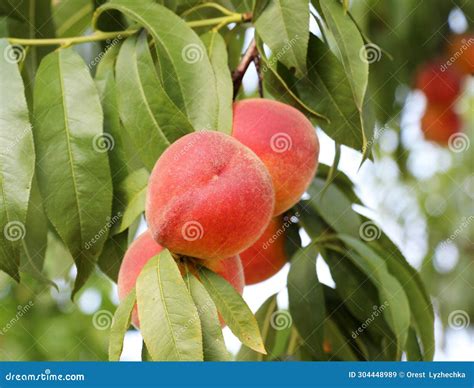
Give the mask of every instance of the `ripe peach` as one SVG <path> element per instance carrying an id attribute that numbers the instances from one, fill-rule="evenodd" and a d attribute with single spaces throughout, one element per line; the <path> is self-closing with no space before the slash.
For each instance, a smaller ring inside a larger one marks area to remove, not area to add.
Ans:
<path id="1" fill-rule="evenodd" d="M 153 257 L 162 251 L 163 247 L 156 243 L 148 229 L 136 239 L 130 246 L 125 255 L 120 268 L 118 279 L 118 289 L 119 299 L 123 300 L 135 286 L 138 277 L 145 264 Z M 205 261 L 202 263 L 225 279 L 241 294 L 242 294 L 245 283 L 242 265 L 238 255 L 221 260 Z M 139 323 L 137 307 L 135 304 L 132 316 L 132 322 L 135 327 L 139 328 Z M 181 273 L 184 273 L 184 267 L 180 266 Z M 190 270 L 195 270 L 191 265 Z"/>
<path id="2" fill-rule="evenodd" d="M 474 74 L 474 33 L 467 34 L 457 35 L 453 37 L 448 49 L 450 57 L 450 59 L 455 67 L 463 74 Z"/>
<path id="3" fill-rule="evenodd" d="M 219 259 L 232 256 L 252 245 L 263 232 L 269 222 L 273 212 L 275 197 L 270 175 L 264 165 L 252 151 L 228 135 L 213 131 L 201 131 L 184 136 L 170 146 L 162 155 L 156 164 L 150 177 L 147 196 L 146 211 L 147 220 L 154 239 L 160 244 L 175 253 L 202 259 Z"/>
<path id="4" fill-rule="evenodd" d="M 461 125 L 461 121 L 458 115 L 453 111 L 451 107 L 446 107 L 443 105 L 428 104 L 424 115 L 421 122 L 421 127 L 423 131 L 425 139 L 435 142 L 442 145 L 447 145 L 450 137 L 454 134 L 460 131 Z"/>
<path id="5" fill-rule="evenodd" d="M 285 230 L 282 215 L 272 219 L 268 227 L 256 243 L 246 250 L 240 253 L 240 257 L 244 268 L 245 280 L 247 285 L 258 283 L 264 281 L 277 273 L 287 262 L 287 256 L 285 250 Z"/>
<path id="6" fill-rule="evenodd" d="M 452 67 L 446 67 L 445 61 L 437 60 L 424 66 L 417 75 L 416 82 L 416 88 L 422 90 L 430 103 L 445 104 L 447 105 L 453 103 L 459 95 L 461 90 L 461 75 Z"/>
<path id="7" fill-rule="evenodd" d="M 314 128 L 310 121 L 298 110 L 286 104 L 266 99 L 248 99 L 234 103 L 233 136 L 256 153 L 264 163 L 271 175 L 275 191 L 276 198 L 274 215 L 279 215 L 294 205 L 300 198 L 309 185 L 315 174 L 318 162 L 319 148 L 319 142 Z"/>

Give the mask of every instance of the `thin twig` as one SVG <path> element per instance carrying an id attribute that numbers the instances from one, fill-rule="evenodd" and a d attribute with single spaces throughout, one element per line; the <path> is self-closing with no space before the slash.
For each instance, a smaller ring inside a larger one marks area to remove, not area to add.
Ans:
<path id="1" fill-rule="evenodd" d="M 255 65 L 258 77 L 258 86 L 259 96 L 262 98 L 264 98 L 263 84 L 263 75 L 261 69 L 261 59 L 259 55 L 256 55 L 253 60 L 253 61 Z"/>
<path id="2" fill-rule="evenodd" d="M 255 39 L 253 39 L 243 56 L 241 61 L 237 67 L 232 73 L 232 77 L 234 88 L 234 99 L 235 99 L 242 83 L 243 78 L 251 62 L 253 62 L 255 57 L 258 55 L 258 51 L 256 45 Z"/>

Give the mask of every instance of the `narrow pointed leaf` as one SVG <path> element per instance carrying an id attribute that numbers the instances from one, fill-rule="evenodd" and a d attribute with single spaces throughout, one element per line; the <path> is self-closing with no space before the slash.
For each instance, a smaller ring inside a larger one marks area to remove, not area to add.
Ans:
<path id="1" fill-rule="evenodd" d="M 317 277 L 316 268 L 316 262 L 318 251 L 316 247 L 311 245 L 300 250 L 292 259 L 292 263 L 288 277 L 288 284 L 289 306 L 291 315 L 293 319 L 293 323 L 297 329 L 304 345 L 313 356 L 318 358 L 322 357 L 323 350 L 325 311 L 324 301 L 323 288 Z"/>
<path id="2" fill-rule="evenodd" d="M 105 243 L 101 253 L 98 260 L 98 265 L 101 271 L 105 273 L 112 281 L 117 282 L 121 263 L 128 247 L 128 235 L 129 231 L 125 230 L 124 232 L 117 234 L 113 235 L 109 235 Z"/>
<path id="3" fill-rule="evenodd" d="M 0 270 L 4 271 L 15 279 L 19 280 L 20 251 L 27 231 L 25 226 L 30 192 L 34 171 L 35 156 L 32 133 L 23 82 L 17 64 L 13 61 L 8 61 L 7 51 L 11 48 L 7 40 L 1 39 L 0 44 L 0 61 L 0 229 L 1 236 L 0 243 Z"/>
<path id="4" fill-rule="evenodd" d="M 211 31 L 201 36 L 210 59 L 216 81 L 217 95 L 219 104 L 218 109 L 217 125 L 216 130 L 230 134 L 232 130 L 232 115 L 233 93 L 233 85 L 230 71 L 228 65 L 227 47 L 223 37 L 216 31 Z"/>
<path id="5" fill-rule="evenodd" d="M 73 49 L 63 49 L 47 55 L 42 62 L 36 77 L 34 107 L 35 144 L 37 151 L 37 179 L 48 218 L 69 250 L 76 263 L 78 271 L 73 295 L 77 292 L 92 273 L 108 233 L 112 199 L 112 186 L 107 155 L 96 143 L 102 139 L 103 117 L 98 94 L 93 81 L 83 61 Z"/>
<path id="6" fill-rule="evenodd" d="M 225 322 L 233 333 L 238 337 L 243 344 L 260 353 L 266 354 L 260 331 L 256 320 L 250 309 L 245 302 L 240 294 L 222 277 L 203 267 L 199 271 L 200 278 L 217 307 Z"/>
<path id="7" fill-rule="evenodd" d="M 60 0 L 52 3 L 53 8 L 52 13 L 56 28 L 56 33 L 58 37 L 66 37 L 82 35 L 89 26 L 91 21 L 93 8 L 93 2 L 88 0 Z"/>
<path id="8" fill-rule="evenodd" d="M 129 37 L 122 46 L 116 64 L 118 107 L 121 119 L 141 158 L 146 167 L 151 170 L 162 152 L 174 141 L 184 135 L 193 131 L 192 126 L 182 112 L 171 100 L 162 87 L 157 75 L 145 35 Z"/>
<path id="9" fill-rule="evenodd" d="M 278 57 L 282 63 L 289 68 L 295 68 L 300 75 L 306 73 L 306 56 L 308 44 L 309 32 L 309 9 L 308 2 L 304 0 L 273 0 L 267 4 L 259 14 L 255 22 L 256 31 L 263 40 Z"/>
<path id="10" fill-rule="evenodd" d="M 136 288 L 141 331 L 149 353 L 154 361 L 203 361 L 203 347 L 201 327 L 198 311 L 187 289 L 176 263 L 168 251 L 164 251 L 157 256 L 151 259 L 144 268 L 138 278 Z"/>
<path id="11" fill-rule="evenodd" d="M 197 309 L 201 323 L 202 331 L 203 345 L 204 361 L 230 361 L 230 356 L 225 344 L 219 320 L 216 306 L 211 298 L 205 288 L 195 276 L 188 272 L 185 278 L 187 285 Z"/>
<path id="12" fill-rule="evenodd" d="M 119 361 L 122 352 L 125 335 L 130 325 L 132 312 L 136 301 L 136 294 L 135 289 L 128 294 L 126 298 L 121 301 L 114 315 L 110 331 L 109 344 L 109 361 Z"/>

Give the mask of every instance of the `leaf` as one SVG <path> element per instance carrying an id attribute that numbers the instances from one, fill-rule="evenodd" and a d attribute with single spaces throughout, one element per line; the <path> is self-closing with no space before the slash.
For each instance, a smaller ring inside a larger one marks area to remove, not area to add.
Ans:
<path id="1" fill-rule="evenodd" d="M 216 31 L 213 30 L 201 36 L 201 38 L 205 45 L 212 65 L 217 87 L 216 91 L 219 104 L 218 121 L 216 129 L 217 130 L 231 135 L 232 127 L 233 84 L 228 64 L 227 48 L 223 37 Z"/>
<path id="2" fill-rule="evenodd" d="M 320 1 L 320 6 L 329 29 L 334 36 L 345 71 L 351 87 L 355 102 L 360 112 L 363 106 L 364 98 L 368 83 L 369 67 L 368 62 L 361 53 L 361 50 L 365 50 L 364 43 L 357 27 L 341 4 L 336 0 L 328 0 Z"/>
<path id="3" fill-rule="evenodd" d="M 334 140 L 338 143 L 343 144 L 355 149 L 362 150 L 367 150 L 367 140 L 370 129 L 367 128 L 362 116 L 362 112 L 355 103 L 350 83 L 343 66 L 327 46 L 316 37 L 311 35 L 309 40 L 308 57 L 308 76 L 299 80 L 294 80 L 291 86 L 295 87 L 301 99 L 313 109 L 325 115 L 330 121 L 318 123 L 322 129 Z"/>
<path id="4" fill-rule="evenodd" d="M 145 203 L 149 174 L 145 168 L 133 172 L 128 176 L 117 186 L 114 198 L 114 214 L 119 215 L 120 219 L 112 228 L 112 234 L 117 234 L 122 232 L 128 228 L 144 211 L 145 207 Z"/>
<path id="5" fill-rule="evenodd" d="M 324 328 L 324 322 L 326 318 L 324 302 L 323 289 L 316 272 L 316 262 L 318 251 L 314 245 L 310 245 L 300 250 L 292 259 L 292 264 L 288 276 L 288 282 L 289 308 L 294 325 L 297 329 L 300 336 L 303 341 L 304 347 L 308 349 L 313 356 L 321 359 L 323 352 Z"/>
<path id="6" fill-rule="evenodd" d="M 359 361 L 359 360 L 351 348 L 348 343 L 349 342 L 346 338 L 340 331 L 336 323 L 331 319 L 327 319 L 325 323 L 325 334 L 328 342 L 330 343 L 331 349 L 330 353 L 332 354 L 331 361 L 333 357 L 337 360 L 348 361 Z"/>
<path id="7" fill-rule="evenodd" d="M 92 19 L 93 3 L 89 0 L 60 0 L 52 2 L 53 9 L 52 14 L 56 28 L 56 33 L 58 37 L 69 37 L 82 35 L 90 25 L 91 17 Z"/>
<path id="8" fill-rule="evenodd" d="M 185 275 L 185 281 L 188 287 L 189 291 L 198 311 L 202 329 L 202 334 L 204 361 L 230 361 L 230 356 L 225 344 L 216 307 L 214 303 L 205 288 L 194 275 L 189 272 Z"/>
<path id="9" fill-rule="evenodd" d="M 110 331 L 109 344 L 109 361 L 119 361 L 123 348 L 123 342 L 127 331 L 130 326 L 132 313 L 136 299 L 136 293 L 134 288 L 119 305 L 114 315 Z"/>
<path id="10" fill-rule="evenodd" d="M 388 272 L 386 263 L 379 255 L 368 246 L 360 241 L 346 235 L 339 235 L 339 238 L 349 247 L 348 256 L 371 280 L 377 288 L 379 292 L 379 300 L 381 304 L 387 304 L 383 312 L 386 319 L 397 340 L 397 358 L 401 358 L 401 353 L 405 346 L 410 322 L 410 312 L 408 299 L 404 289 L 397 279 Z"/>
<path id="11" fill-rule="evenodd" d="M 78 271 L 73 296 L 84 284 L 93 270 L 108 233 L 112 199 L 112 187 L 107 154 L 97 147 L 97 143 L 103 135 L 102 129 L 103 119 L 98 93 L 87 69 L 81 58 L 71 49 L 64 49 L 52 53 L 45 57 L 38 70 L 34 94 L 35 142 L 37 153 L 37 178 L 47 216 L 68 248 L 76 263 Z"/>
<path id="12" fill-rule="evenodd" d="M 116 66 L 118 108 L 123 124 L 134 144 L 137 151 L 146 167 L 151 171 L 162 152 L 174 141 L 184 135 L 194 130 L 184 115 L 172 101 L 163 89 L 156 73 L 145 35 L 142 34 L 139 38 L 132 36 L 128 38 L 121 47 Z"/>
<path id="13" fill-rule="evenodd" d="M 124 232 L 114 235 L 110 235 L 106 241 L 103 248 L 98 260 L 98 265 L 101 271 L 105 273 L 112 281 L 117 282 L 119 270 L 124 256 L 128 247 L 128 235 L 129 231 L 125 230 Z"/>
<path id="14" fill-rule="evenodd" d="M 347 234 L 355 237 L 359 237 L 359 232 L 361 225 L 361 221 L 359 216 L 356 212 L 352 210 L 352 204 L 339 189 L 336 185 L 332 184 L 327 187 L 324 193 L 325 183 L 322 179 L 315 178 L 307 190 L 311 197 L 308 202 L 333 229 L 338 232 Z"/>
<path id="15" fill-rule="evenodd" d="M 389 271 L 402 284 L 406 294 L 410 296 L 408 300 L 414 328 L 420 338 L 422 346 L 422 356 L 424 361 L 428 361 L 433 359 L 435 347 L 434 326 L 434 314 L 432 304 L 419 275 L 415 269 L 411 267 L 397 247 L 383 232 L 378 239 L 370 243 L 370 244 L 386 262 Z"/>
<path id="16" fill-rule="evenodd" d="M 306 73 L 306 56 L 308 44 L 309 30 L 309 9 L 308 2 L 304 0 L 273 0 L 266 6 L 254 22 L 255 27 L 258 34 L 285 66 L 289 68 L 295 68 L 298 74 L 301 75 Z"/>
<path id="17" fill-rule="evenodd" d="M 276 338 L 275 321 L 277 307 L 276 294 L 274 294 L 265 301 L 257 311 L 255 317 L 258 323 L 262 336 L 263 341 L 268 354 L 264 355 L 256 352 L 243 345 L 242 346 L 237 355 L 237 361 L 260 361 L 274 358 L 273 357 L 273 350 Z M 290 323 L 286 327 L 282 327 L 279 329 L 287 329 L 291 327 L 291 318 L 288 313 L 285 312 L 286 323 Z"/>
<path id="18" fill-rule="evenodd" d="M 97 23 L 98 19 L 103 12 L 113 9 L 118 10 L 148 30 L 154 40 L 158 57 L 159 69 L 159 77 L 165 91 L 182 112 L 196 130 L 215 128 L 217 123 L 218 101 L 212 67 L 203 43 L 192 29 L 186 25 L 185 21 L 164 7 L 149 0 L 138 1 L 134 0 L 113 0 L 102 5 L 96 12 L 94 16 L 93 25 Z"/>
<path id="19" fill-rule="evenodd" d="M 197 309 L 186 287 L 176 263 L 168 251 L 163 251 L 148 262 L 145 266 L 138 278 L 136 287 L 141 331 L 149 353 L 154 361 L 203 361 L 203 345 L 200 320 Z"/>
<path id="20" fill-rule="evenodd" d="M 256 351 L 261 353 L 266 354 L 262 338 L 256 319 L 240 294 L 224 279 L 220 276 L 202 266 L 199 272 L 200 279 L 216 305 L 224 320 L 234 334 L 243 344 Z"/>
<path id="21" fill-rule="evenodd" d="M 424 358 L 417 339 L 416 332 L 413 328 L 410 327 L 407 340 L 407 345 L 406 349 L 407 361 L 424 361 Z"/>
<path id="22" fill-rule="evenodd" d="M 0 39 L 0 92 L 0 219 L 0 225 L 2 236 L 0 244 L 0 268 L 19 282 L 19 270 L 22 241 L 25 237 L 26 231 L 27 212 L 31 186 L 34 172 L 35 154 L 31 127 L 23 83 L 17 64 L 13 61 L 8 61 L 8 50 L 12 50 L 7 40 Z"/>
<path id="23" fill-rule="evenodd" d="M 110 163 L 112 179 L 114 184 L 114 189 L 121 181 L 127 177 L 129 173 L 130 163 L 127 152 L 127 148 L 125 143 L 129 141 L 124 131 L 120 120 L 117 99 L 117 90 L 115 76 L 115 65 L 117 56 L 120 48 L 120 44 L 116 44 L 108 49 L 100 61 L 96 71 L 95 82 L 100 96 L 104 117 L 104 137 L 103 142 L 99 144 L 104 150 L 108 152 Z M 115 208 L 113 213 L 116 214 Z"/>

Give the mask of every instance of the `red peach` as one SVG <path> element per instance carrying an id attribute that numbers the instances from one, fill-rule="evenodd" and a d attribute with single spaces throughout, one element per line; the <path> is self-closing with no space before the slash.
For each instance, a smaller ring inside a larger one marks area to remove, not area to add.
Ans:
<path id="1" fill-rule="evenodd" d="M 275 197 L 270 176 L 264 165 L 252 151 L 228 135 L 213 131 L 201 131 L 184 136 L 170 146 L 162 155 L 152 171 L 149 182 L 146 207 L 146 217 L 154 239 L 161 245 L 178 254 L 209 260 L 232 256 L 252 245 L 263 232 L 269 222 L 273 212 Z"/>
<path id="2" fill-rule="evenodd" d="M 122 262 L 118 277 L 118 289 L 119 299 L 123 300 L 135 286 L 138 277 L 141 271 L 147 262 L 162 251 L 163 247 L 156 243 L 148 229 L 142 234 L 131 244 L 126 253 Z M 214 260 L 210 262 L 205 261 L 202 263 L 225 279 L 241 294 L 245 284 L 242 266 L 239 255 L 220 260 Z M 135 304 L 132 316 L 132 322 L 135 327 L 139 328 L 139 321 L 137 307 Z M 184 274 L 184 268 L 180 267 L 180 271 Z"/>
<path id="3" fill-rule="evenodd" d="M 421 126 L 425 139 L 435 142 L 441 145 L 447 145 L 451 136 L 459 132 L 461 127 L 461 121 L 458 115 L 450 107 L 446 107 L 443 105 L 439 105 L 429 104 L 426 109 L 424 116 L 422 117 Z"/>
<path id="4" fill-rule="evenodd" d="M 459 73 L 454 68 L 446 66 L 445 61 L 438 60 L 424 66 L 417 75 L 416 82 L 416 88 L 422 90 L 430 103 L 451 104 L 454 102 L 459 95 L 461 90 L 461 78 Z"/>
<path id="5" fill-rule="evenodd" d="M 463 74 L 474 74 L 474 33 L 468 33 L 466 34 L 458 35 L 453 37 L 452 41 L 448 49 L 450 56 L 450 60 L 453 61 L 453 65 Z"/>
<path id="6" fill-rule="evenodd" d="M 271 175 L 275 191 L 276 198 L 274 215 L 279 215 L 297 203 L 315 175 L 318 162 L 319 148 L 319 142 L 314 128 L 310 121 L 298 110 L 286 104 L 266 99 L 248 99 L 234 103 L 233 136 L 256 153 L 264 163 Z"/>
<path id="7" fill-rule="evenodd" d="M 244 268 L 245 280 L 247 285 L 258 283 L 264 281 L 277 273 L 288 261 L 285 249 L 285 229 L 283 226 L 283 218 L 280 216 L 273 219 L 265 231 L 256 243 L 246 250 L 240 253 L 240 257 Z"/>

